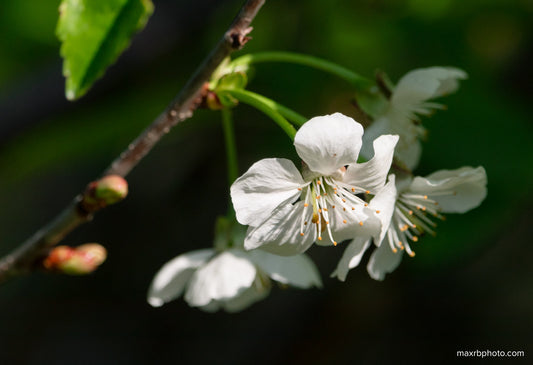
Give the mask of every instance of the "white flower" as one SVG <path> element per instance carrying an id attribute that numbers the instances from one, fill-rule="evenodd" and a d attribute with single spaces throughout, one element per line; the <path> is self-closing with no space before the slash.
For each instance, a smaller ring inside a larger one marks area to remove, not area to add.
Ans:
<path id="1" fill-rule="evenodd" d="M 221 308 L 229 312 L 239 311 L 264 298 L 269 294 L 272 280 L 300 288 L 321 287 L 321 280 L 318 272 L 312 261 L 305 254 L 292 257 L 281 257 L 260 251 L 252 251 L 246 252 L 237 248 L 233 248 L 219 253 L 213 249 L 206 249 L 194 251 L 181 255 L 166 263 L 155 276 L 151 284 L 148 294 L 148 301 L 152 306 L 157 307 L 180 296 L 185 292 L 184 298 L 190 306 L 199 308 L 208 312 L 214 312 Z"/>
<path id="2" fill-rule="evenodd" d="M 372 115 L 374 121 L 363 136 L 364 144 L 362 154 L 367 157 L 372 155 L 370 143 L 380 135 L 387 133 L 397 134 L 401 137 L 395 151 L 395 156 L 397 160 L 405 165 L 408 169 L 413 170 L 419 163 L 421 152 L 421 145 L 419 138 L 424 138 L 426 134 L 425 128 L 420 123 L 419 115 L 429 116 L 436 109 L 443 109 L 444 105 L 427 101 L 456 91 L 459 86 L 458 80 L 467 79 L 467 74 L 460 69 L 449 67 L 431 67 L 411 71 L 402 77 L 394 89 L 387 105 L 379 115 Z"/>
<path id="3" fill-rule="evenodd" d="M 302 175 L 290 160 L 275 158 L 262 160 L 256 163 L 231 186 L 231 195 L 238 222 L 250 226 L 245 241 L 245 249 L 260 248 L 273 253 L 286 256 L 301 253 L 316 241 L 324 245 L 335 244 L 358 234 L 371 235 L 379 231 L 380 223 L 375 210 L 369 209 L 367 203 L 355 194 L 378 194 L 385 181 L 398 137 L 390 135 L 381 136 L 374 141 L 375 156 L 370 161 L 360 164 L 356 163 L 362 143 L 363 127 L 352 119 L 339 113 L 316 117 L 305 123 L 296 134 L 294 144 L 298 154 L 304 163 Z"/>
<path id="4" fill-rule="evenodd" d="M 420 235 L 424 233 L 435 234 L 434 229 L 436 225 L 428 216 L 444 219 L 440 213 L 464 213 L 480 205 L 487 193 L 487 180 L 486 173 L 483 167 L 464 167 L 454 170 L 440 170 L 424 178 L 420 177 L 399 180 L 395 189 L 388 189 L 389 193 L 398 195 L 392 210 L 385 208 L 383 214 L 391 216 L 390 224 L 381 236 L 382 241 L 373 240 L 378 247 L 371 256 L 367 268 L 370 276 L 377 280 L 383 280 L 386 274 L 392 272 L 400 263 L 403 251 L 411 256 L 415 256 L 408 242 L 417 242 Z M 333 275 L 344 281 L 349 270 L 358 265 L 365 251 L 370 245 L 370 239 L 355 238 L 346 249 Z"/>

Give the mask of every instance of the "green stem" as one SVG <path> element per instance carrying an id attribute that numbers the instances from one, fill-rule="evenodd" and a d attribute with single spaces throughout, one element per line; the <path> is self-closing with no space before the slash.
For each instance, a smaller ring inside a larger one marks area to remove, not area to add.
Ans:
<path id="1" fill-rule="evenodd" d="M 270 103 L 270 99 L 263 97 L 262 96 L 246 90 L 240 89 L 229 89 L 221 88 L 216 91 L 222 93 L 226 92 L 236 99 L 240 101 L 256 108 L 264 113 L 276 122 L 293 141 L 296 133 L 296 130 L 283 115 L 278 104 L 274 102 Z M 308 120 L 296 113 L 291 111 L 293 119 L 295 117 L 301 121 Z M 283 108 L 284 112 L 287 112 L 288 108 Z"/>
<path id="2" fill-rule="evenodd" d="M 281 104 L 277 103 L 277 102 L 262 95 L 255 93 L 251 91 L 242 89 L 238 89 L 238 91 L 242 91 L 255 98 L 259 100 L 266 105 L 272 109 L 276 111 L 288 120 L 297 125 L 301 126 L 310 119 L 305 117 L 293 110 Z"/>
<path id="3" fill-rule="evenodd" d="M 237 151 L 236 146 L 232 111 L 227 108 L 221 109 L 222 119 L 222 123 L 224 135 L 227 163 L 227 171 L 228 186 L 229 188 L 238 177 L 238 168 Z M 235 221 L 235 212 L 230 198 L 228 205 L 227 218 L 232 221 Z"/>
<path id="4" fill-rule="evenodd" d="M 330 73 L 343 79 L 354 85 L 357 89 L 365 89 L 374 84 L 373 81 L 358 74 L 344 67 L 338 65 L 332 62 L 308 55 L 288 52 L 260 52 L 262 53 L 247 54 L 237 58 L 230 63 L 234 66 L 246 65 L 254 63 L 269 62 L 285 62 L 303 65 L 311 67 Z"/>
<path id="5" fill-rule="evenodd" d="M 222 116 L 222 122 L 225 142 L 227 162 L 228 175 L 227 175 L 229 187 L 238 177 L 238 168 L 237 153 L 233 123 L 232 112 L 230 109 L 225 108 L 221 110 Z"/>

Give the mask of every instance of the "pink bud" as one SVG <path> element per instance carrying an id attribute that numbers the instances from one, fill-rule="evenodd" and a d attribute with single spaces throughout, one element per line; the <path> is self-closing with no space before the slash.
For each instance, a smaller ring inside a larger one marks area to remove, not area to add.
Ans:
<path id="1" fill-rule="evenodd" d="M 94 212 L 108 205 L 114 204 L 124 199 L 128 193 L 128 186 L 127 182 L 123 177 L 116 175 L 109 175 L 90 183 L 87 187 L 80 204 L 83 209 L 88 212 Z"/>
<path id="2" fill-rule="evenodd" d="M 70 275 L 82 275 L 89 274 L 96 270 L 105 260 L 107 256 L 106 248 L 96 243 L 88 243 L 75 248 L 73 248 L 66 246 L 59 246 L 53 249 L 43 263 L 45 268 L 52 271 L 58 271 Z"/>
<path id="3" fill-rule="evenodd" d="M 94 198 L 98 200 L 103 202 L 108 205 L 113 204 L 122 200 L 127 196 L 128 192 L 128 184 L 126 180 L 122 177 L 117 175 L 110 175 L 104 177 L 96 182 L 94 190 Z"/>

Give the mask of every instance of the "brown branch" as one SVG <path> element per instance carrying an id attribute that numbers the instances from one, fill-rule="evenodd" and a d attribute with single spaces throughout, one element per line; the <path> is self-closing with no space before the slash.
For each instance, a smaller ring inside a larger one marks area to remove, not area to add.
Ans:
<path id="1" fill-rule="evenodd" d="M 247 0 L 234 20 L 222 38 L 192 76 L 177 96 L 169 105 L 164 112 L 157 117 L 148 128 L 144 130 L 110 166 L 103 175 L 113 175 L 126 176 L 172 127 L 185 120 L 190 118 L 201 102 L 205 91 L 204 85 L 221 62 L 233 52 L 242 48 L 249 39 L 248 35 L 252 30 L 250 24 L 266 0 Z M 89 189 L 76 197 L 69 206 L 65 209 L 52 221 L 34 234 L 11 253 L 0 260 L 0 284 L 12 277 L 32 271 L 39 265 L 43 257 L 43 251 L 59 243 L 64 237 L 78 226 L 91 220 L 94 213 L 103 207 L 97 204 L 89 206 L 85 203 Z"/>

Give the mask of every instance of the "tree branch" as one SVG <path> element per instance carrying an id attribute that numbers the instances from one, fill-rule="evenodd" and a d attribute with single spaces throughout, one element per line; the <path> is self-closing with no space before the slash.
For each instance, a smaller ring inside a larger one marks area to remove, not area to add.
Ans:
<path id="1" fill-rule="evenodd" d="M 163 113 L 158 116 L 128 147 L 107 169 L 103 175 L 117 175 L 125 177 L 171 128 L 183 121 L 191 117 L 202 101 L 205 91 L 204 84 L 209 81 L 211 75 L 222 61 L 233 52 L 242 48 L 249 39 L 248 35 L 252 30 L 250 24 L 266 0 L 247 0 L 234 20 L 222 38 L 203 62 L 197 69 L 180 92 Z M 85 204 L 90 194 L 89 186 L 86 191 L 77 196 L 58 216 L 28 239 L 11 253 L 0 260 L 0 284 L 12 277 L 30 272 L 40 265 L 45 250 L 59 243 L 64 237 L 78 226 L 91 220 L 95 212 L 106 206 L 97 204 Z"/>

